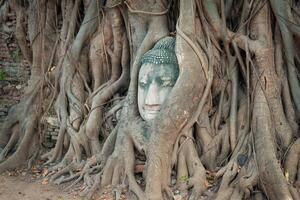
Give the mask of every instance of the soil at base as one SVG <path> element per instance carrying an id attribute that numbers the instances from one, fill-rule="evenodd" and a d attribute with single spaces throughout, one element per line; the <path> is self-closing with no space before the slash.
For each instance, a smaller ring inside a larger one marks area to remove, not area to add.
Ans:
<path id="1" fill-rule="evenodd" d="M 45 184 L 43 185 L 41 181 L 31 179 L 33 178 L 26 175 L 22 176 L 21 174 L 17 175 L 12 175 L 8 173 L 0 174 L 0 200 L 77 200 L 82 199 L 74 192 L 68 192 L 63 190 L 63 186 L 61 186 L 50 184 Z"/>

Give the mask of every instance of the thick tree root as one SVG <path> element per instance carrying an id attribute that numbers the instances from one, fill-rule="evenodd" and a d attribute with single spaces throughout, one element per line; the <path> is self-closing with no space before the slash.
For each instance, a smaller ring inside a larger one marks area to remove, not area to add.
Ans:
<path id="1" fill-rule="evenodd" d="M 290 148 L 285 160 L 285 167 L 284 165 L 285 171 L 285 175 L 289 182 L 294 183 L 296 182 L 296 185 L 300 186 L 299 184 L 300 182 L 300 177 L 297 176 L 298 172 L 299 161 L 300 149 L 300 140 L 298 139 L 292 144 L 291 148 Z"/>
<path id="2" fill-rule="evenodd" d="M 177 173 L 177 180 L 176 184 L 181 193 L 187 195 L 190 188 L 192 188 L 192 192 L 189 199 L 198 199 L 202 193 L 206 188 L 206 174 L 205 169 L 202 164 L 197 153 L 195 146 L 194 139 L 192 136 L 192 131 L 189 131 L 189 134 L 182 136 L 182 139 L 180 141 L 180 146 L 178 150 Z"/>

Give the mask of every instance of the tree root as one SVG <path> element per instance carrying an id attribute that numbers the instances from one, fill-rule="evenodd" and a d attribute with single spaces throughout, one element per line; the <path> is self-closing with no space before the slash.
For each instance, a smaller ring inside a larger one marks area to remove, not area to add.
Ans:
<path id="1" fill-rule="evenodd" d="M 74 162 L 71 163 L 62 169 L 58 168 L 58 171 L 51 175 L 50 181 L 56 183 L 56 184 L 60 184 L 75 179 L 76 175 L 76 172 L 82 170 L 85 164 L 85 162 L 78 163 Z M 69 176 L 64 176 L 67 174 L 69 174 Z"/>
<path id="2" fill-rule="evenodd" d="M 144 199 L 144 193 L 139 186 L 136 181 L 134 175 L 134 165 L 135 157 L 133 143 L 131 139 L 126 137 L 122 136 L 121 142 L 119 138 L 119 141 L 121 146 L 117 145 L 113 153 L 106 159 L 100 156 L 97 158 L 95 157 L 91 158 L 84 168 L 80 173 L 80 177 L 75 181 L 77 182 L 83 178 L 85 187 L 84 192 L 85 195 L 92 196 L 96 189 L 100 187 L 102 188 L 109 185 L 112 185 L 112 187 L 116 187 L 121 184 L 124 185 L 125 178 L 128 182 L 129 190 L 133 192 L 140 199 Z M 96 176 L 92 175 L 95 171 L 99 171 Z M 96 163 L 98 164 L 93 167 Z"/>
<path id="3" fill-rule="evenodd" d="M 299 163 L 300 147 L 300 139 L 297 139 L 291 147 L 288 153 L 287 154 L 284 164 L 285 174 L 286 178 L 292 183 L 295 183 L 296 179 L 298 184 L 298 181 L 299 183 L 300 177 L 297 177 L 298 167 Z"/>
<path id="4" fill-rule="evenodd" d="M 184 194 L 188 194 L 188 189 L 192 188 L 192 192 L 189 199 L 198 199 L 202 193 L 206 188 L 206 174 L 205 169 L 202 164 L 197 153 L 195 146 L 194 140 L 192 136 L 192 131 L 188 131 L 190 132 L 182 138 L 180 142 L 180 147 L 178 151 L 177 172 L 177 182 L 176 184 L 178 189 Z"/>
<path id="5" fill-rule="evenodd" d="M 82 181 L 84 185 L 83 195 L 91 198 L 96 191 L 111 184 L 117 199 L 123 188 L 128 187 L 133 199 L 161 200 L 174 198 L 173 189 L 179 190 L 182 198 L 195 199 L 206 198 L 229 200 L 299 199 L 300 177 L 299 156 L 300 152 L 299 123 L 300 95 L 298 75 L 300 58 L 298 48 L 300 29 L 292 23 L 299 22 L 299 1 L 258 0 L 246 1 L 184 0 L 172 2 L 165 0 L 154 1 L 150 0 L 123 1 L 119 4 L 114 1 L 49 0 L 20 2 L 13 0 L 0 9 L 0 17 L 7 18 L 7 5 L 13 2 L 12 8 L 17 12 L 16 37 L 24 57 L 32 64 L 31 76 L 25 96 L 18 105 L 12 108 L 0 134 L 0 172 L 18 167 L 26 161 L 30 167 L 39 152 L 41 140 L 39 120 L 45 112 L 49 93 L 53 92 L 51 103 L 56 100 L 55 107 L 60 123 L 59 135 L 55 148 L 41 157 L 48 160 L 44 165 L 50 165 L 47 179 L 58 184 L 73 181 L 69 188 Z M 138 77 L 141 57 L 160 39 L 169 35 L 176 35 L 176 53 L 180 69 L 179 78 L 156 118 L 147 124 L 139 116 L 137 101 Z M 24 13 L 28 14 L 28 32 L 30 48 L 27 43 Z M 176 170 L 176 185 L 174 186 L 172 169 Z M 169 32 L 177 21 L 176 32 Z M 103 147 L 99 136 L 105 140 Z M 144 178 L 139 185 L 142 171 Z M 145 165 L 137 171 L 137 165 Z M 118 101 L 126 95 L 126 99 Z"/>

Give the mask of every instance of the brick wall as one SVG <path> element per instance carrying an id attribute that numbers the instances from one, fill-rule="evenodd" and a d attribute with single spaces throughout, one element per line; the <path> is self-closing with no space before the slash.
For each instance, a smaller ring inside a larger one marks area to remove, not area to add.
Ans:
<path id="1" fill-rule="evenodd" d="M 27 85 L 27 82 L 30 76 L 30 67 L 26 61 L 22 58 L 21 52 L 13 33 L 8 34 L 4 31 L 5 27 L 13 30 L 15 25 L 15 20 L 16 18 L 13 12 L 8 13 L 8 19 L 4 24 L 0 25 L 0 90 L 0 129 L 3 123 L 5 123 L 6 117 L 11 106 L 18 103 L 20 100 L 24 91 L 24 89 Z M 48 118 L 47 116 L 43 125 L 45 134 L 45 146 L 49 147 L 53 147 L 58 134 L 59 125 L 55 116 Z"/>
<path id="2" fill-rule="evenodd" d="M 57 141 L 59 130 L 59 124 L 58 120 L 56 116 L 47 116 L 44 121 L 43 125 L 45 136 L 44 145 L 49 148 L 50 148 L 54 147 L 55 143 L 55 141 Z"/>
<path id="3" fill-rule="evenodd" d="M 27 81 L 30 75 L 30 67 L 22 58 L 21 52 L 18 46 L 15 38 L 13 33 L 7 33 L 4 29 L 9 29 L 13 30 L 15 25 L 15 16 L 13 12 L 10 12 L 6 22 L 2 24 L 0 32 L 0 125 L 5 122 L 5 118 L 7 114 L 10 107 L 15 104 L 19 102 L 24 89 L 27 83 Z"/>

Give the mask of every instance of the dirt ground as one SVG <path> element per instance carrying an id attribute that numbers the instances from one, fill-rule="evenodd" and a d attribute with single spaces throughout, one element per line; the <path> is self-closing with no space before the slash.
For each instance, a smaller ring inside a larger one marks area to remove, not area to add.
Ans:
<path id="1" fill-rule="evenodd" d="M 87 199 L 79 195 L 82 190 L 82 183 L 80 183 L 70 189 L 66 189 L 72 183 L 65 183 L 61 185 L 57 185 L 53 183 L 49 183 L 47 176 L 48 172 L 47 168 L 42 168 L 41 166 L 37 166 L 29 170 L 18 170 L 4 173 L 0 175 L 0 200 L 82 200 Z M 100 191 L 99 189 L 92 198 L 92 200 L 111 200 L 115 199 L 115 194 L 110 186 L 107 186 Z M 117 195 L 120 200 L 132 199 L 130 198 L 126 198 L 125 195 L 126 190 L 123 190 Z"/>
<path id="2" fill-rule="evenodd" d="M 39 168 L 35 168 L 29 171 L 23 170 L 19 170 L 12 172 L 7 172 L 0 175 L 0 200 L 82 200 L 86 199 L 79 195 L 82 186 L 80 183 L 71 190 L 65 190 L 71 183 L 67 183 L 60 185 L 50 184 L 47 180 L 46 174 L 45 172 L 49 171 L 46 169 L 40 171 Z M 110 186 L 103 188 L 100 193 L 100 190 L 93 196 L 92 200 L 114 200 L 115 194 Z M 126 195 L 126 190 L 122 189 L 122 192 L 117 195 L 119 200 L 133 199 L 131 197 Z M 181 200 L 186 199 L 181 197 L 181 195 L 177 194 L 174 197 L 175 200 Z"/>
<path id="3" fill-rule="evenodd" d="M 24 176 L 20 175 L 13 175 L 6 173 L 0 175 L 0 200 L 76 200 L 83 199 L 74 192 L 68 192 L 63 190 L 63 186 L 59 186 L 50 184 L 42 184 L 42 181 L 34 180 L 33 177 L 29 177 L 25 175 Z"/>

